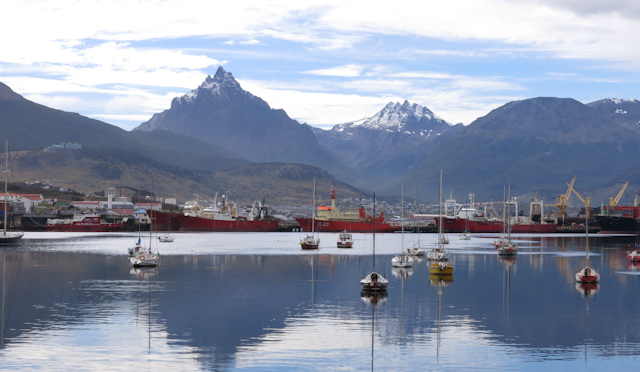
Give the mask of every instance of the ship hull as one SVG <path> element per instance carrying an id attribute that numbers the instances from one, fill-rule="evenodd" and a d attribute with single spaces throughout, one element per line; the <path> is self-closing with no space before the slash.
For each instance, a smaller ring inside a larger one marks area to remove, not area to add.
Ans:
<path id="1" fill-rule="evenodd" d="M 224 220 L 217 220 L 198 217 L 182 216 L 178 216 L 180 226 L 179 231 L 220 232 L 273 232 L 278 231 L 279 225 L 279 220 L 256 220 L 252 221 L 246 220 L 232 220 L 228 221 Z"/>
<path id="2" fill-rule="evenodd" d="M 150 213 L 153 220 L 153 231 L 178 231 L 180 228 L 180 219 L 182 215 L 170 213 L 155 211 L 151 210 Z"/>
<path id="3" fill-rule="evenodd" d="M 120 232 L 126 230 L 126 223 L 106 224 L 99 224 L 85 225 L 75 224 L 65 224 L 47 225 L 47 231 L 54 231 L 77 232 Z"/>
<path id="4" fill-rule="evenodd" d="M 316 221 L 315 230 L 322 232 L 341 232 L 345 231 L 352 232 L 373 232 L 373 228 L 374 224 L 372 222 L 362 221 L 348 222 L 350 221 Z M 387 223 L 375 223 L 375 229 L 376 233 L 380 233 L 400 231 L 403 227 L 399 225 L 391 225 Z M 306 231 L 312 231 L 312 220 L 309 218 L 296 218 L 297 221 L 302 229 Z"/>
<path id="5" fill-rule="evenodd" d="M 597 221 L 600 226 L 600 231 L 597 233 L 604 234 L 636 234 L 640 231 L 640 227 L 638 222 L 635 218 L 627 217 L 606 217 L 604 218 L 599 218 Z"/>
<path id="6" fill-rule="evenodd" d="M 444 232 L 453 233 L 458 233 L 465 232 L 467 230 L 472 233 L 499 233 L 503 232 L 504 226 L 502 221 L 496 220 L 467 220 L 463 218 L 455 218 L 445 217 L 443 220 L 443 228 Z M 553 223 L 548 223 L 542 224 L 537 223 L 533 224 L 515 224 L 511 226 L 511 233 L 555 233 L 557 230 L 557 224 Z M 439 224 L 439 219 L 436 219 L 436 224 Z"/>

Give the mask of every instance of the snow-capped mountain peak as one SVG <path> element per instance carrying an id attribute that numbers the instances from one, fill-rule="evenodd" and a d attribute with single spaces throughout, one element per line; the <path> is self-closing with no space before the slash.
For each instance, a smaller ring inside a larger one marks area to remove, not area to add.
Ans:
<path id="1" fill-rule="evenodd" d="M 634 103 L 638 102 L 637 100 L 633 99 L 622 99 L 612 98 L 608 98 L 604 101 L 614 102 L 612 103 L 619 105 L 619 104 L 628 103 Z"/>
<path id="2" fill-rule="evenodd" d="M 244 92 L 231 73 L 224 70 L 223 66 L 220 66 L 213 77 L 210 74 L 198 88 L 191 91 L 178 99 L 178 103 L 191 103 L 197 98 L 200 93 L 207 92 L 215 96 L 220 96 L 221 92 L 221 89 L 230 89 Z M 246 92 L 244 93 L 251 94 Z"/>
<path id="3" fill-rule="evenodd" d="M 338 131 L 342 131 L 348 128 L 353 128 L 357 127 L 390 132 L 404 132 L 410 134 L 415 134 L 416 130 L 422 132 L 429 129 L 430 123 L 435 122 L 449 126 L 450 124 L 437 116 L 430 110 L 427 107 L 416 104 L 412 104 L 406 99 L 402 104 L 398 102 L 390 102 L 380 111 L 371 117 L 367 117 L 353 122 L 337 125 L 334 129 Z"/>

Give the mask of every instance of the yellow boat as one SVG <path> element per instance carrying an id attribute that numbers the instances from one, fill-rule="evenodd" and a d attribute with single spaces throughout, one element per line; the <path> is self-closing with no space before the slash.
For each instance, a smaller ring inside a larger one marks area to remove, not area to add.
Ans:
<path id="1" fill-rule="evenodd" d="M 438 261 L 434 262 L 429 266 L 430 274 L 435 275 L 453 275 L 453 271 L 454 269 L 452 265 L 447 261 Z"/>

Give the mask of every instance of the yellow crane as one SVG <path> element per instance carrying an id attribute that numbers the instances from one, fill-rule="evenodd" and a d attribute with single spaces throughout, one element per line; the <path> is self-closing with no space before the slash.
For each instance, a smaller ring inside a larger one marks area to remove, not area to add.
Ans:
<path id="1" fill-rule="evenodd" d="M 556 204 L 544 204 L 547 206 L 553 206 L 557 207 L 560 211 L 559 216 L 560 216 L 564 218 L 566 215 L 565 209 L 567 208 L 568 202 L 569 197 L 571 193 L 571 191 L 575 182 L 576 176 L 574 176 L 571 181 L 571 182 L 566 184 L 569 186 L 565 194 L 559 196 L 557 201 Z"/>
<path id="2" fill-rule="evenodd" d="M 585 205 L 585 209 L 586 219 L 588 220 L 590 217 L 590 212 L 591 208 L 590 201 L 590 196 L 586 198 L 586 200 L 579 195 L 577 191 L 573 188 L 573 184 L 569 185 L 569 183 L 566 183 L 569 187 L 575 194 Z M 575 176 L 574 179 L 575 181 Z"/>
<path id="3" fill-rule="evenodd" d="M 617 206 L 617 204 L 619 201 L 625 190 L 628 185 L 629 182 L 626 182 L 621 189 L 615 198 L 610 197 L 610 214 L 613 210 L 613 207 Z"/>

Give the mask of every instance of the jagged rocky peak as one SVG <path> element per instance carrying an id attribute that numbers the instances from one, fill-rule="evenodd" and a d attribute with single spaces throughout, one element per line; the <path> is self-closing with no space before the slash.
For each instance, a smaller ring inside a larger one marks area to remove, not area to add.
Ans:
<path id="1" fill-rule="evenodd" d="M 389 102 L 381 111 L 370 117 L 366 117 L 357 121 L 336 125 L 334 129 L 340 131 L 350 128 L 359 127 L 375 130 L 394 131 L 400 131 L 404 130 L 409 126 L 414 126 L 418 123 L 435 123 L 451 126 L 451 124 L 438 117 L 430 110 L 426 106 L 422 106 L 416 103 L 412 104 L 406 99 L 402 104 L 398 102 Z M 411 128 L 412 135 L 419 128 Z"/>
<path id="2" fill-rule="evenodd" d="M 227 89 L 235 90 L 249 94 L 248 92 L 243 91 L 239 83 L 235 79 L 231 73 L 224 70 L 223 66 L 220 66 L 213 77 L 210 74 L 198 88 L 193 90 L 181 97 L 177 98 L 178 103 L 192 103 L 198 96 L 198 95 L 205 92 L 217 97 L 221 95 L 222 90 Z"/>

